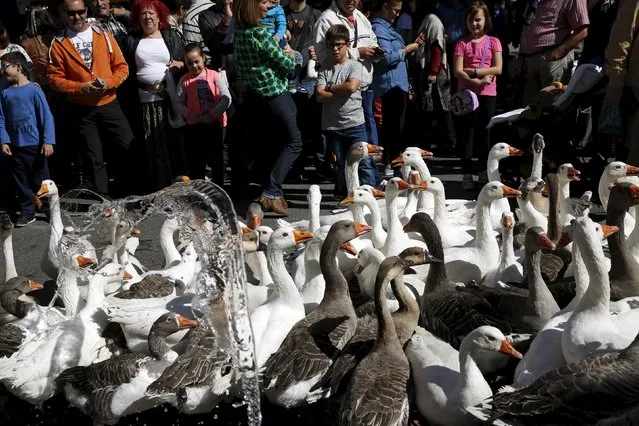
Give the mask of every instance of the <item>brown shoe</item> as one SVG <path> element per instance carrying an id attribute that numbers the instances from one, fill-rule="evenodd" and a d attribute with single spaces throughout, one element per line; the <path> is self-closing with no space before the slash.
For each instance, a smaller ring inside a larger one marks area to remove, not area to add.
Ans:
<path id="1" fill-rule="evenodd" d="M 271 211 L 286 217 L 290 215 L 290 212 L 284 204 L 284 198 L 272 199 L 261 196 L 257 201 L 261 206 L 263 211 L 267 212 Z"/>

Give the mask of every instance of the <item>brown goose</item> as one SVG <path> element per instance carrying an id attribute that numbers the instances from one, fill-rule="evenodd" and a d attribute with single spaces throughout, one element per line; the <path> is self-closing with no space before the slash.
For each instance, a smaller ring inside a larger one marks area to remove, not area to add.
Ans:
<path id="1" fill-rule="evenodd" d="M 263 369 L 264 390 L 267 397 L 274 404 L 288 408 L 310 403 L 329 394 L 331 389 L 319 389 L 309 394 L 309 391 L 325 374 L 342 349 L 355 333 L 357 323 L 357 319 L 348 290 L 348 283 L 336 264 L 336 255 L 340 245 L 357 237 L 371 231 L 371 227 L 346 220 L 334 223 L 331 228 L 322 247 L 320 257 L 320 266 L 326 282 L 325 294 L 317 309 L 300 321 L 292 328 L 279 349 L 267 361 Z"/>
<path id="2" fill-rule="evenodd" d="M 41 284 L 23 277 L 18 276 L 10 279 L 3 285 L 0 295 L 0 303 L 5 310 L 9 313 L 20 319 L 25 317 L 35 304 L 33 300 L 25 300 L 24 295 L 32 291 L 44 288 Z M 18 350 L 23 341 L 29 333 L 29 330 L 18 321 L 6 324 L 0 328 L 0 357 L 9 357 Z"/>
<path id="3" fill-rule="evenodd" d="M 535 425 L 546 424 L 578 425 L 591 424 L 629 425 L 637 423 L 623 419 L 625 414 L 636 410 L 639 399 L 639 334 L 626 349 L 593 356 L 551 371 L 527 387 L 511 393 L 499 393 L 494 396 L 491 405 L 491 420 L 500 419 L 513 419 L 518 423 Z M 486 415 L 486 409 L 477 408 L 470 411 L 484 421 Z M 615 417 L 620 417 L 619 422 L 615 422 Z M 602 421 L 610 418 L 610 422 Z"/>
<path id="4" fill-rule="evenodd" d="M 406 266 L 406 262 L 396 255 L 388 258 L 381 263 L 375 285 L 375 302 L 378 324 L 376 341 L 371 351 L 356 367 L 341 404 L 339 424 L 343 426 L 350 425 L 391 426 L 408 424 L 409 406 L 407 387 L 410 375 L 410 367 L 397 333 L 394 322 L 387 305 L 386 289 L 390 280 L 401 274 Z M 403 324 L 403 328 L 412 332 L 417 325 L 418 315 L 414 315 Z M 417 310 L 417 304 L 413 301 L 415 314 Z"/>
<path id="5" fill-rule="evenodd" d="M 454 348 L 459 349 L 462 339 L 473 330 L 484 325 L 494 326 L 499 329 L 505 334 L 511 334 L 511 328 L 508 322 L 479 294 L 466 291 L 459 291 L 457 286 L 448 279 L 445 263 L 433 263 L 430 268 L 421 302 L 421 320 L 424 327 L 441 339 L 451 344 Z M 405 232 L 419 232 L 427 245 L 430 254 L 444 262 L 444 253 L 439 232 L 435 224 L 428 214 L 421 212 L 417 212 L 404 227 Z"/>
<path id="6" fill-rule="evenodd" d="M 65 391 L 69 402 L 91 416 L 97 424 L 115 424 L 122 416 L 152 408 L 158 404 L 145 396 L 146 387 L 165 370 L 177 357 L 177 353 L 171 350 L 164 338 L 183 329 L 196 327 L 198 322 L 170 312 L 159 317 L 152 326 L 148 338 L 151 356 L 138 353 L 128 353 L 100 362 L 86 366 L 76 366 L 63 371 L 56 380 L 57 386 Z"/>
<path id="7" fill-rule="evenodd" d="M 332 394 L 337 393 L 341 383 L 347 383 L 350 376 L 356 366 L 373 348 L 378 331 L 378 322 L 375 315 L 367 315 L 359 318 L 356 333 L 344 348 L 341 355 L 333 364 L 325 376 L 316 387 L 322 386 L 330 380 Z M 405 271 L 400 271 L 391 282 L 391 287 L 399 305 L 398 309 L 391 314 L 400 343 L 403 346 L 413 334 L 414 326 L 419 320 L 420 311 L 414 295 L 404 284 L 403 276 Z M 430 255 L 423 248 L 413 247 L 404 250 L 398 257 L 405 263 L 405 268 L 416 265 L 436 263 L 441 261 Z M 374 306 L 375 314 L 377 311 L 376 306 Z"/>
<path id="8" fill-rule="evenodd" d="M 625 229 L 624 218 L 629 207 L 639 205 L 639 186 L 626 182 L 620 182 L 613 186 L 610 192 L 608 203 L 606 219 L 607 225 L 617 226 L 620 231 L 610 236 L 608 242 L 611 264 L 609 274 L 611 290 L 611 300 L 615 301 L 627 297 L 639 296 L 639 264 L 629 250 L 625 235 Z"/>

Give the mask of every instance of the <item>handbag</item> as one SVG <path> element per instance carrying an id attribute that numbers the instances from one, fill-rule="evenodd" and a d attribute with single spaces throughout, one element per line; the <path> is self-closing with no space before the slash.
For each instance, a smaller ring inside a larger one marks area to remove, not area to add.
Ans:
<path id="1" fill-rule="evenodd" d="M 479 101 L 477 95 L 474 90 L 468 89 L 464 89 L 454 93 L 451 97 L 451 112 L 457 116 L 461 116 L 476 110 L 479 105 Z M 479 68 L 483 68 L 491 37 L 486 35 L 486 37 L 480 63 Z"/>
<path id="2" fill-rule="evenodd" d="M 177 103 L 176 83 L 171 73 L 167 68 L 165 79 L 165 87 L 166 93 L 169 98 L 170 105 L 168 117 L 169 125 L 175 129 L 180 128 L 186 125 L 186 123 L 182 116 L 178 112 L 179 110 L 177 106 L 178 102 Z"/>

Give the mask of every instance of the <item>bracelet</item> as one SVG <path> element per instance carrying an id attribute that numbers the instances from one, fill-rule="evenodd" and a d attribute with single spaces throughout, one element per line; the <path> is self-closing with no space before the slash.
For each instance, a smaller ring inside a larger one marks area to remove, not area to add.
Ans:
<path id="1" fill-rule="evenodd" d="M 326 84 L 325 89 L 328 92 L 332 92 L 333 83 L 331 82 L 330 82 Z"/>
<path id="2" fill-rule="evenodd" d="M 473 69 L 472 74 L 473 72 L 472 77 L 473 78 L 477 78 L 477 69 Z"/>

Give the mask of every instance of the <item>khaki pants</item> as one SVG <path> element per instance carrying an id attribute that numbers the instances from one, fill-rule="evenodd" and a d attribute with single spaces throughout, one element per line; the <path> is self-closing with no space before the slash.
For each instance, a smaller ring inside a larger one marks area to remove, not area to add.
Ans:
<path id="1" fill-rule="evenodd" d="M 524 105 L 528 105 L 533 96 L 543 88 L 551 85 L 553 82 L 558 81 L 567 84 L 570 79 L 574 56 L 574 50 L 561 59 L 556 61 L 550 61 L 543 59 L 544 55 L 550 55 L 551 52 L 545 52 L 524 58 L 525 64 L 526 81 L 523 96 L 523 101 Z"/>
<path id="2" fill-rule="evenodd" d="M 627 163 L 635 166 L 639 165 L 639 108 L 636 108 L 634 112 L 630 116 L 627 126 L 626 139 L 625 144 L 629 149 L 629 153 Z M 632 88 L 632 94 L 635 96 L 634 103 L 639 105 L 639 89 L 636 88 Z"/>

